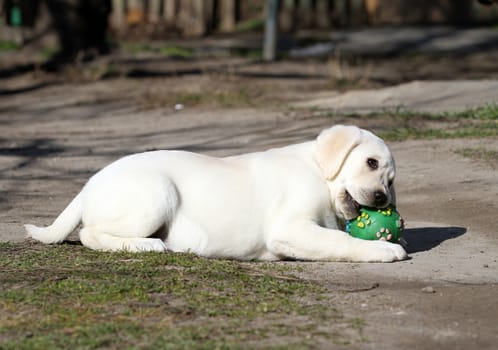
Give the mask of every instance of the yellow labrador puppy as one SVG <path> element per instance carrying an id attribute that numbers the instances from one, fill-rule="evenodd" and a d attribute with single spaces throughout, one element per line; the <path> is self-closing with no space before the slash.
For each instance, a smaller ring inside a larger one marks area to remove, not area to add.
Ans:
<path id="1" fill-rule="evenodd" d="M 181 151 L 157 151 L 131 155 L 118 160 L 104 168 L 93 176 L 52 225 L 42 228 L 31 225 L 25 225 L 29 236 L 44 243 L 60 243 L 82 222 L 82 228 L 79 233 L 82 244 L 96 250 L 162 251 L 193 252 L 206 257 L 270 260 L 286 258 L 363 262 L 389 262 L 405 259 L 407 255 L 402 246 L 382 241 L 368 241 L 354 238 L 339 229 L 338 221 L 357 217 L 360 206 L 382 207 L 394 202 L 393 182 L 395 175 L 394 162 L 390 151 L 381 139 L 369 132 L 353 126 L 338 125 L 321 132 L 316 140 L 266 151 L 224 158 L 217 158 Z"/>

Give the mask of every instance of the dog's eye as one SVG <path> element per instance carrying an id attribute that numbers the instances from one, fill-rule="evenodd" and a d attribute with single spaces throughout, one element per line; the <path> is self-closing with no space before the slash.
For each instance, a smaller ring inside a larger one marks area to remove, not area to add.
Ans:
<path id="1" fill-rule="evenodd" d="M 367 161 L 368 166 L 373 170 L 376 170 L 378 167 L 378 162 L 377 160 L 372 158 L 368 158 Z"/>

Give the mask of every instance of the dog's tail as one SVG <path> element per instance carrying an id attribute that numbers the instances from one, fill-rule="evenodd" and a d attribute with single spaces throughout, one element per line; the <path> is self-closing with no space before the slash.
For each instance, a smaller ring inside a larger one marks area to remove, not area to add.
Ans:
<path id="1" fill-rule="evenodd" d="M 60 243 L 74 230 L 81 220 L 82 214 L 82 204 L 81 191 L 63 211 L 49 227 L 38 227 L 30 224 L 24 225 L 25 228 L 29 237 L 44 243 L 49 244 Z"/>

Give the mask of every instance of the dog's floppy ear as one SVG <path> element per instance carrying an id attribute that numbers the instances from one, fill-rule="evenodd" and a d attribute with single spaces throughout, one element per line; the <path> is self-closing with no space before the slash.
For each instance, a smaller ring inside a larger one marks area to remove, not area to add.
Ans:
<path id="1" fill-rule="evenodd" d="M 361 131 L 358 127 L 352 126 L 337 125 L 333 127 L 322 131 L 317 138 L 316 153 L 317 160 L 327 180 L 331 180 L 336 177 L 348 155 L 352 149 L 361 143 L 362 138 Z"/>

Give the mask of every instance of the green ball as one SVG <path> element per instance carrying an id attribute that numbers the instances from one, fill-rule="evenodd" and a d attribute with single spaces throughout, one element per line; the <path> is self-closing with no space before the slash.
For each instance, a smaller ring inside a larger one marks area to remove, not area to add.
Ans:
<path id="1" fill-rule="evenodd" d="M 392 205 L 385 208 L 372 208 L 364 207 L 360 209 L 360 214 L 356 219 L 348 220 L 346 224 L 346 232 L 355 237 L 367 240 L 386 240 L 394 243 L 398 243 L 402 235 L 402 232 L 404 228 L 404 222 L 400 215 Z"/>

